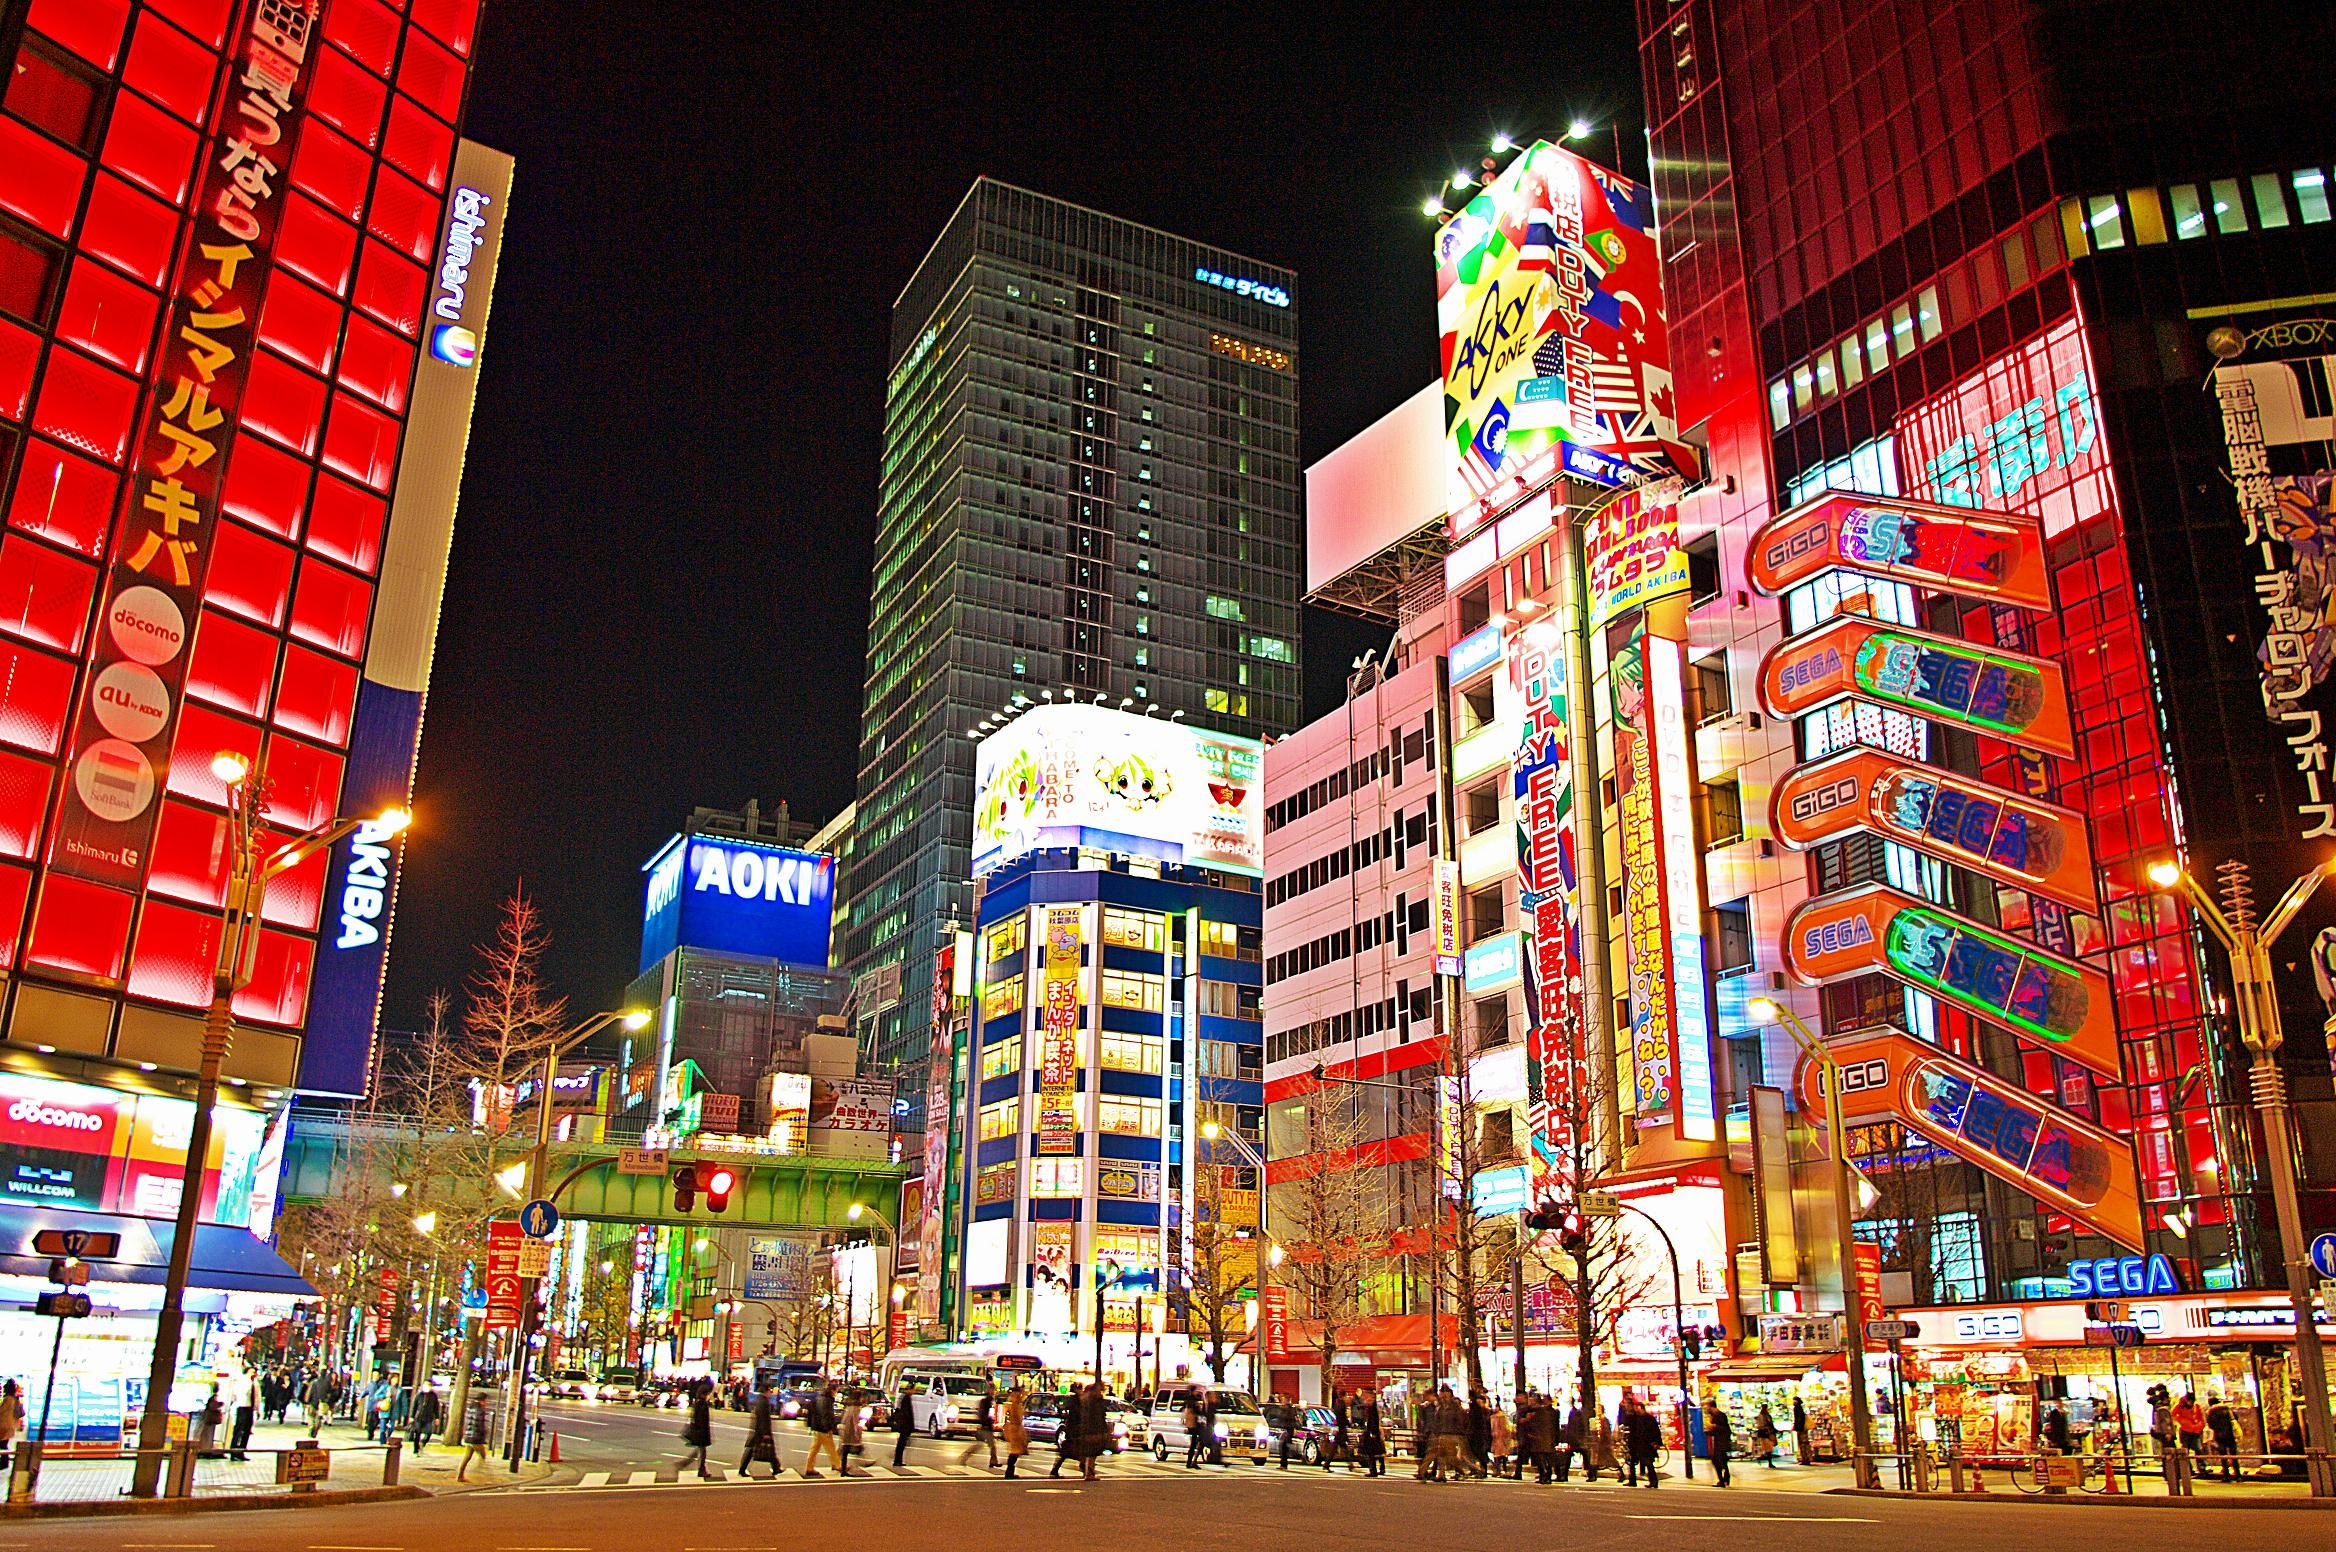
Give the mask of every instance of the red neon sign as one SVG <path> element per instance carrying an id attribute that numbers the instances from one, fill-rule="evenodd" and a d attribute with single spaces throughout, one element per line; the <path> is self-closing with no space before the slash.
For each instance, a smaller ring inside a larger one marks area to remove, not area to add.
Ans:
<path id="1" fill-rule="evenodd" d="M 2075 748 L 2064 676 L 2057 662 L 1852 615 L 1843 615 L 1772 650 L 1761 670 L 1761 698 L 1770 715 L 1793 718 L 1849 698 L 1864 699 L 1937 722 L 1967 728 L 2022 747 L 2073 757 Z"/>
<path id="2" fill-rule="evenodd" d="M 1755 537 L 1747 557 L 1747 575 L 1753 586 L 1772 597 L 1829 569 L 1846 569 L 1922 588 L 2043 611 L 2051 607 L 2042 531 L 2035 519 L 1902 499 L 1831 491 L 1769 522 Z"/>

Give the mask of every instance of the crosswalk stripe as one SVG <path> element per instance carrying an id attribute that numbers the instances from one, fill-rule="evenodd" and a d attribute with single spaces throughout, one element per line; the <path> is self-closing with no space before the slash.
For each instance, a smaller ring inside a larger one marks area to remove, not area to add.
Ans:
<path id="1" fill-rule="evenodd" d="M 585 1473 L 580 1479 L 578 1485 L 584 1487 L 598 1487 L 610 1485 L 612 1473 L 605 1471 Z"/>

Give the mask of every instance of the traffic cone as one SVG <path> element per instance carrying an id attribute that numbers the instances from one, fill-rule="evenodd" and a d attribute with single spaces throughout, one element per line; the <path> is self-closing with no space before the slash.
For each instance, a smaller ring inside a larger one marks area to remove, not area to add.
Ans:
<path id="1" fill-rule="evenodd" d="M 560 1436 L 556 1429 L 550 1433 L 549 1458 L 549 1464 L 560 1464 Z"/>
<path id="2" fill-rule="evenodd" d="M 2104 1495 L 2120 1495 L 2122 1491 L 2117 1477 L 2115 1456 L 2110 1455 L 2102 1456 L 2104 1467 Z"/>
<path id="3" fill-rule="evenodd" d="M 1981 1466 L 1976 1458 L 1971 1463 L 1971 1490 L 1976 1493 L 1986 1493 L 1988 1490 L 1985 1483 Z"/>

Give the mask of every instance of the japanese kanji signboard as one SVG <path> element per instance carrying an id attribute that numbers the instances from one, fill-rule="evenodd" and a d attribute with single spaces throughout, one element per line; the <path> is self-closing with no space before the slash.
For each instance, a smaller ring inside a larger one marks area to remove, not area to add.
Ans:
<path id="1" fill-rule="evenodd" d="M 59 872 L 120 885 L 135 885 L 144 874 L 168 772 L 182 689 L 218 519 L 220 487 L 239 416 L 263 285 L 283 203 L 283 179 L 296 124 L 296 103 L 322 0 L 257 0 L 237 49 L 239 64 L 201 173 L 191 244 L 179 267 L 157 382 L 150 393 L 77 722 L 51 866 Z"/>

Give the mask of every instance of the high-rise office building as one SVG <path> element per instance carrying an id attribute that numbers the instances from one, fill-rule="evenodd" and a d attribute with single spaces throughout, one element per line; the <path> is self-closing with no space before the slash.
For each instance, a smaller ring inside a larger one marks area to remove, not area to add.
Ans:
<path id="1" fill-rule="evenodd" d="M 853 867 L 841 953 L 856 975 L 900 963 L 899 999 L 861 1026 L 876 1063 L 921 1062 L 927 1050 L 932 965 L 946 923 L 972 924 L 973 740 L 995 713 L 1022 703 L 1093 702 L 1254 738 L 1294 727 L 1300 704 L 1298 386 L 1295 279 L 1288 270 L 984 178 L 970 190 L 894 305 Z"/>

